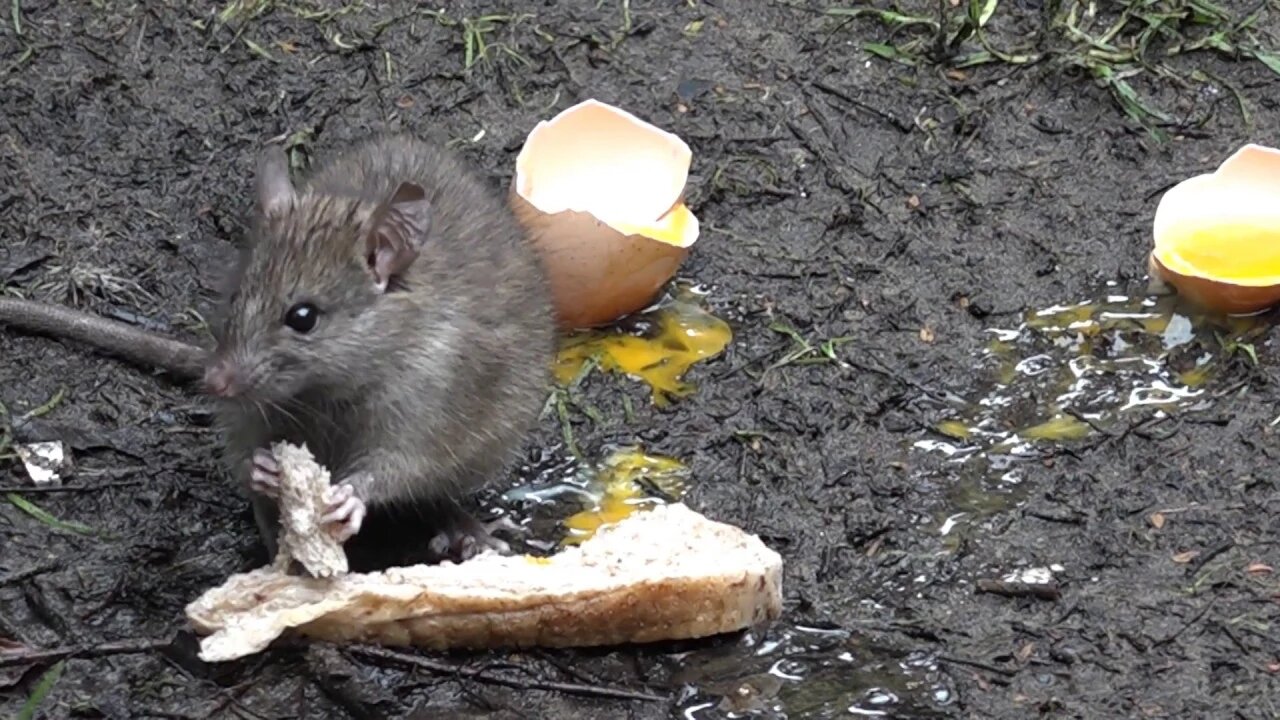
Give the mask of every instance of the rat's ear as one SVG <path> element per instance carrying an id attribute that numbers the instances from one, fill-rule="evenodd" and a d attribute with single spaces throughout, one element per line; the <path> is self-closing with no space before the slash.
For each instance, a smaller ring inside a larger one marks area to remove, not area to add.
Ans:
<path id="1" fill-rule="evenodd" d="M 259 210 L 267 216 L 278 216 L 294 205 L 295 192 L 290 180 L 287 159 L 283 150 L 276 145 L 262 151 L 258 160 L 256 179 L 256 196 Z"/>
<path id="2" fill-rule="evenodd" d="M 392 279 L 401 274 L 414 262 L 429 232 L 431 223 L 431 208 L 423 188 L 415 183 L 401 183 L 389 200 L 375 212 L 371 229 L 365 239 L 365 258 L 379 290 L 385 291 Z"/>

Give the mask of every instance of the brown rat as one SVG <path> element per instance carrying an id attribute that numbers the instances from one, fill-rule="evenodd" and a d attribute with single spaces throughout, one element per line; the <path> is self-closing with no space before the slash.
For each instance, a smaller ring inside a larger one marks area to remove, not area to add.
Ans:
<path id="1" fill-rule="evenodd" d="M 541 265 L 501 197 L 445 150 L 411 138 L 399 136 L 366 140 L 320 166 L 297 188 L 291 183 L 283 151 L 267 151 L 260 159 L 256 183 L 256 211 L 249 241 L 233 275 L 232 289 L 213 325 L 217 348 L 209 357 L 203 380 L 209 393 L 219 399 L 218 417 L 226 434 L 225 459 L 250 489 L 257 519 L 270 553 L 274 554 L 277 523 L 273 495 L 278 469 L 267 447 L 278 439 L 306 445 L 335 478 L 328 516 L 335 536 L 347 540 L 353 569 L 389 564 L 357 541 L 390 531 L 394 545 L 422 548 L 419 559 L 464 559 L 485 544 L 497 544 L 458 503 L 512 461 L 544 401 L 556 333 L 550 295 Z M 81 339 L 142 362 L 154 362 L 186 376 L 196 355 L 178 350 L 172 366 L 157 351 L 138 356 L 111 337 L 143 338 L 144 332 L 98 318 L 97 331 L 77 334 L 50 323 L 30 305 L 0 307 L 0 321 Z M 406 521 L 421 535 L 420 542 L 404 537 Z"/>
<path id="2" fill-rule="evenodd" d="M 456 502 L 509 464 L 541 407 L 548 383 L 555 333 L 549 290 L 538 259 L 503 201 L 453 157 L 436 147 L 400 136 L 365 142 L 323 165 L 298 189 L 290 184 L 283 152 L 265 154 L 258 170 L 256 221 L 225 320 L 216 333 L 219 346 L 205 380 L 213 393 L 226 397 L 221 418 L 228 432 L 226 455 L 232 466 L 245 468 L 250 486 L 260 495 L 270 495 L 276 469 L 266 446 L 277 439 L 307 445 L 336 478 L 329 516 L 340 539 L 360 532 L 367 509 L 412 506 L 426 510 L 438 549 L 455 558 L 466 557 L 486 535 L 478 523 L 461 511 Z M 274 503 L 255 502 L 260 525 L 274 528 Z"/>

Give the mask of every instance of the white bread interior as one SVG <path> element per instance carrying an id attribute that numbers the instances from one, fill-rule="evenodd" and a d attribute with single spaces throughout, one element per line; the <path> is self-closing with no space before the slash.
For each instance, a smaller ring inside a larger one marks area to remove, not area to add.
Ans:
<path id="1" fill-rule="evenodd" d="M 317 463 L 307 448 L 280 441 L 272 445 L 272 451 L 281 467 L 278 502 L 280 529 L 278 554 L 275 559 L 276 567 L 287 570 L 292 560 L 297 560 L 312 576 L 325 577 L 343 574 L 348 571 L 348 560 L 341 544 L 320 527 L 325 508 L 325 491 L 330 485 L 330 475 L 326 468 Z"/>

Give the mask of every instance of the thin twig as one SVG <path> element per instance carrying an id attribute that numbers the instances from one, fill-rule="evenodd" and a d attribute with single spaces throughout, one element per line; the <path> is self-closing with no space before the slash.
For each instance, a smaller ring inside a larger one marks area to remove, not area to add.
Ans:
<path id="1" fill-rule="evenodd" d="M 0 651 L 0 668 L 12 667 L 42 663 L 72 658 L 87 658 L 152 652 L 171 645 L 173 639 L 131 639 L 129 640 L 105 642 L 97 645 L 63 646 L 58 648 L 11 651 Z"/>
<path id="2" fill-rule="evenodd" d="M 844 101 L 863 111 L 879 118 L 900 132 L 908 135 L 914 128 L 911 124 L 902 120 L 891 113 L 883 110 L 872 104 L 864 102 L 855 98 L 850 94 L 823 81 L 812 81 L 808 84 L 820 91 Z"/>
<path id="3" fill-rule="evenodd" d="M 1152 647 L 1158 647 L 1169 643 L 1181 636 L 1184 632 L 1201 621 L 1214 606 L 1214 602 L 1211 598 L 1195 615 L 1176 631 L 1164 638 L 1155 640 L 1152 644 Z"/>
<path id="4" fill-rule="evenodd" d="M 1186 572 L 1187 576 L 1192 577 L 1198 575 L 1205 566 L 1214 559 L 1223 553 L 1235 547 L 1234 540 L 1228 540 L 1206 551 L 1200 555 L 1196 562 L 1188 567 Z"/>
<path id="5" fill-rule="evenodd" d="M 630 700 L 661 701 L 669 699 L 661 696 L 625 689 L 591 685 L 550 681 L 535 678 L 524 680 L 502 674 L 488 673 L 482 668 L 470 668 L 460 665 L 442 662 L 384 648 L 367 646 L 355 646 L 344 650 L 367 658 L 409 665 L 443 675 L 456 675 L 486 683 L 496 684 L 521 689 L 535 689 L 598 697 Z M 524 672 L 533 674 L 530 669 L 520 668 Z"/>
<path id="6" fill-rule="evenodd" d="M 1053 601 L 1060 599 L 1061 591 L 1056 583 L 1031 583 L 1000 580 L 988 578 L 979 578 L 975 584 L 976 590 L 980 592 L 999 595 L 1014 598 L 1034 598 Z"/>

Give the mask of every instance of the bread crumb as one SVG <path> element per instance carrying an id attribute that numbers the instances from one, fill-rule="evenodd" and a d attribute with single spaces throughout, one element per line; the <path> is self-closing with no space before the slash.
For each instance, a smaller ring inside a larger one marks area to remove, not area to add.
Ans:
<path id="1" fill-rule="evenodd" d="M 325 530 L 320 522 L 326 506 L 325 495 L 330 485 L 330 475 L 327 469 L 317 463 L 308 449 L 281 441 L 271 447 L 281 470 L 279 505 L 281 526 L 278 551 L 273 566 L 281 572 L 287 572 L 292 561 L 296 560 L 314 577 L 324 578 L 347 574 L 348 562 L 343 546 Z"/>

